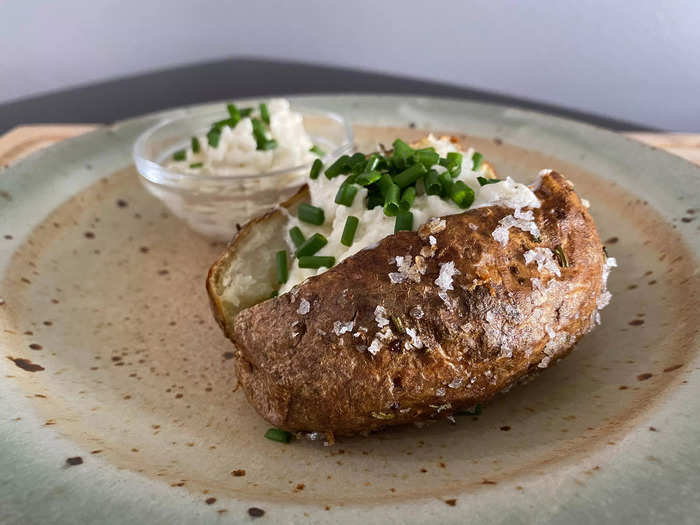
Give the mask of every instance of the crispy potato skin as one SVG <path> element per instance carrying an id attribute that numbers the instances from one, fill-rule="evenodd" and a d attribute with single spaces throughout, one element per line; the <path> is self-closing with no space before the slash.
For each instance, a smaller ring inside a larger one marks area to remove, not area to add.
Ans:
<path id="1" fill-rule="evenodd" d="M 566 179 L 554 172 L 544 176 L 536 193 L 543 205 L 533 212 L 542 237 L 538 244 L 530 234 L 513 227 L 505 248 L 491 237 L 500 219 L 514 211 L 503 207 L 483 208 L 445 217 L 446 228 L 435 234 L 437 251 L 425 260 L 427 267 L 419 282 L 391 283 L 388 274 L 396 271 L 395 256 L 416 256 L 428 245 L 427 235 L 404 231 L 384 239 L 376 248 L 362 251 L 320 275 L 306 280 L 289 293 L 240 311 L 227 335 L 236 345 L 235 363 L 238 379 L 252 405 L 269 422 L 288 431 L 328 431 L 341 435 L 443 416 L 485 401 L 541 369 L 542 364 L 564 357 L 593 325 L 597 300 L 602 291 L 603 249 L 593 221 Z M 378 304 L 400 319 L 404 328 L 416 329 L 426 349 L 404 349 L 411 337 L 392 326 L 394 335 L 374 357 L 366 349 L 379 329 L 374 314 Z M 526 266 L 523 253 L 540 246 L 553 250 L 561 245 L 570 263 L 559 278 L 533 263 Z M 451 308 L 439 297 L 436 283 L 441 263 L 453 262 L 460 273 L 453 278 L 454 290 L 448 291 Z M 334 333 L 334 323 L 353 321 L 353 329 L 341 335 Z M 311 304 L 307 315 L 297 313 L 302 297 Z M 537 289 L 530 278 L 540 279 L 545 290 Z M 413 310 L 417 305 L 425 314 L 421 317 Z"/>

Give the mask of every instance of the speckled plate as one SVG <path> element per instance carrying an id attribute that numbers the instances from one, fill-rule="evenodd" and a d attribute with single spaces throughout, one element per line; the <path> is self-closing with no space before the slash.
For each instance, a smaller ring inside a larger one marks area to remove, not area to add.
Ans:
<path id="1" fill-rule="evenodd" d="M 0 523 L 131 523 L 250 522 L 249 507 L 265 510 L 260 522 L 303 523 L 549 522 L 570 524 L 607 522 L 694 523 L 700 512 L 700 395 L 698 371 L 699 280 L 698 272 L 700 169 L 682 160 L 601 129 L 532 112 L 444 99 L 344 96 L 299 98 L 307 105 L 342 113 L 354 123 L 360 147 L 399 136 L 416 137 L 426 130 L 462 133 L 504 174 L 531 180 L 540 168 L 554 168 L 569 175 L 581 195 L 589 199 L 603 240 L 621 265 L 609 278 L 614 301 L 603 313 L 603 324 L 583 339 L 572 356 L 487 406 L 480 417 L 460 417 L 454 426 L 443 421 L 425 427 L 396 429 L 365 438 L 343 439 L 331 448 L 316 442 L 275 443 L 262 438 L 267 426 L 235 388 L 230 346 L 210 316 L 204 286 L 205 271 L 222 248 L 193 234 L 142 188 L 129 158 L 134 137 L 165 114 L 127 121 L 60 144 L 0 172 Z"/>

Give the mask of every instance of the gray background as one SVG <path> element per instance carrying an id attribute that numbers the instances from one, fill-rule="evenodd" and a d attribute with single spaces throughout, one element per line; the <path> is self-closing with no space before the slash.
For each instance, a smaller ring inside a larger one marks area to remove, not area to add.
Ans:
<path id="1" fill-rule="evenodd" d="M 405 0 L 287 1 L 145 0 L 73 0 L 51 1 L 0 0 L 0 103 L 68 87 L 183 64 L 234 56 L 262 56 L 352 67 L 478 88 L 666 129 L 700 131 L 700 1 L 663 2 L 647 0 L 575 1 L 510 0 L 411 2 Z"/>

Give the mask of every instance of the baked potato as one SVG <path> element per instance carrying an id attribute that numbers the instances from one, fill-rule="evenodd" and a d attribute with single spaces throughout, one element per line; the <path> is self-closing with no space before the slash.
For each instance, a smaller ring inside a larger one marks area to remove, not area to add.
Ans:
<path id="1" fill-rule="evenodd" d="M 273 425 L 291 432 L 329 432 L 346 435 L 454 414 L 484 402 L 568 354 L 578 339 L 594 327 L 600 309 L 610 300 L 605 283 L 614 259 L 607 260 L 593 221 L 571 185 L 561 174 L 544 170 L 533 190 L 541 205 L 526 212 L 495 204 L 428 220 L 414 231 L 399 231 L 384 238 L 376 245 L 357 251 L 328 270 L 305 279 L 285 293 L 269 298 L 278 287 L 274 258 L 267 255 L 287 248 L 286 229 L 301 203 L 308 202 L 309 190 L 305 187 L 285 204 L 245 225 L 211 269 L 206 282 L 214 316 L 235 347 L 235 367 L 238 380 L 252 406 Z"/>

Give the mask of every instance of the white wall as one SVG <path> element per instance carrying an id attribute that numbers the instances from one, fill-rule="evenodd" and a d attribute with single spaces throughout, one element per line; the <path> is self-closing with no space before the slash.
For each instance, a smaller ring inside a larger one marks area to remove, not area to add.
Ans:
<path id="1" fill-rule="evenodd" d="M 669 129 L 700 131 L 700 1 L 603 0 L 507 0 L 411 2 L 407 0 L 282 1 L 152 0 L 0 0 L 0 102 L 30 95 L 119 76 L 193 62 L 235 56 L 265 56 L 363 68 L 480 88 Z"/>

